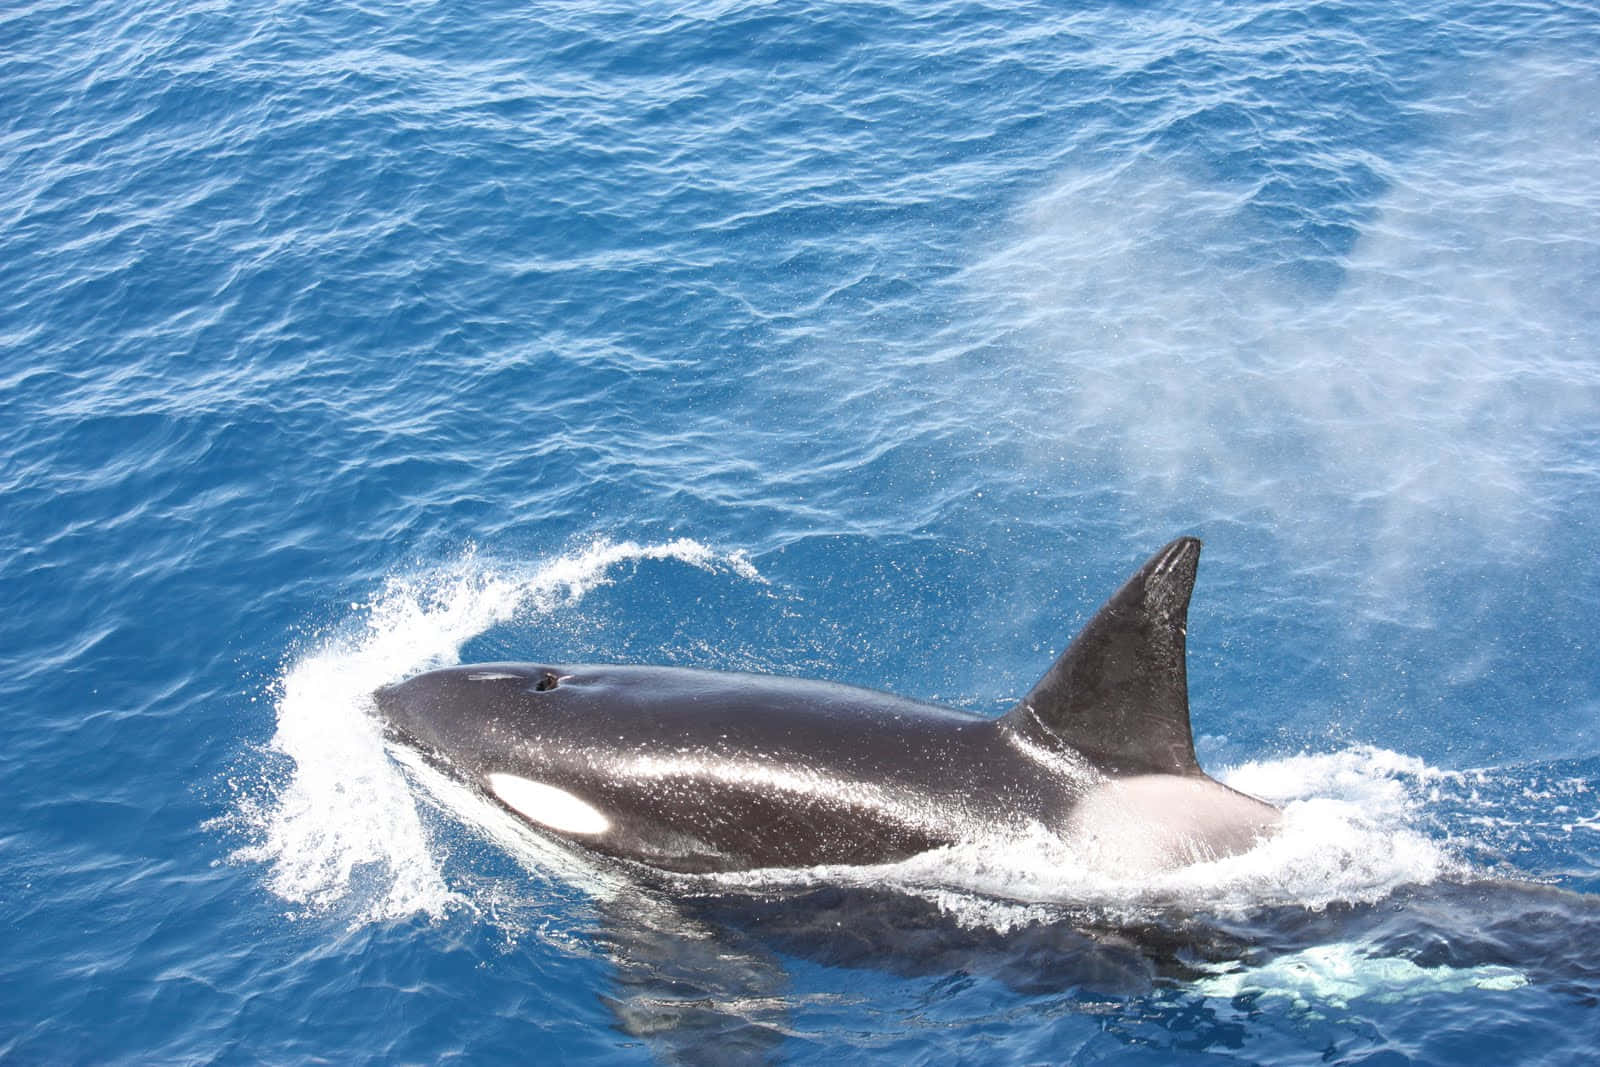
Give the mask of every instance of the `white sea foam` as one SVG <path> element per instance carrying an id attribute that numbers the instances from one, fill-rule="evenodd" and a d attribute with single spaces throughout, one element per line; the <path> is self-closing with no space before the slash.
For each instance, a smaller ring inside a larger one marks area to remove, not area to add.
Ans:
<path id="1" fill-rule="evenodd" d="M 1279 828 L 1245 853 L 1167 870 L 1131 872 L 1106 867 L 1086 847 L 1036 826 L 1026 834 L 980 839 L 883 865 L 759 871 L 717 876 L 725 885 L 747 889 L 786 883 L 830 883 L 895 886 L 930 899 L 960 922 L 1003 929 L 1036 920 L 1046 909 L 1067 906 L 1111 919 L 1136 918 L 1158 908 L 1176 907 L 1220 913 L 1287 904 L 1318 908 L 1337 902 L 1378 901 L 1402 885 L 1424 883 L 1467 870 L 1448 845 L 1426 835 L 1418 825 L 1432 781 L 1449 776 L 1416 759 L 1380 749 L 1363 747 L 1247 764 L 1219 774 L 1222 781 L 1280 806 L 1284 815 Z"/>
<path id="2" fill-rule="evenodd" d="M 298 910 L 318 912 L 348 911 L 358 923 L 421 914 L 437 916 L 463 901 L 441 874 L 439 859 L 405 777 L 387 755 L 369 697 L 375 689 L 423 669 L 457 663 L 463 644 L 492 627 L 529 614 L 546 614 L 577 602 L 589 591 L 608 582 L 617 565 L 644 560 L 671 560 L 758 581 L 760 576 L 742 553 L 723 554 L 689 538 L 658 544 L 598 540 L 530 569 L 503 568 L 470 551 L 450 566 L 425 574 L 392 578 L 367 605 L 354 605 L 352 623 L 321 638 L 310 650 L 291 659 L 274 686 L 276 729 L 268 748 L 291 764 L 283 776 L 268 774 L 244 788 L 230 822 L 251 840 L 233 854 L 236 860 L 266 864 L 266 886 Z M 434 795 L 452 796 L 446 784 L 434 781 Z M 532 847 L 525 836 L 515 841 L 520 852 Z M 479 812 L 476 825 L 495 826 Z M 453 796 L 454 804 L 466 807 L 465 797 Z"/>

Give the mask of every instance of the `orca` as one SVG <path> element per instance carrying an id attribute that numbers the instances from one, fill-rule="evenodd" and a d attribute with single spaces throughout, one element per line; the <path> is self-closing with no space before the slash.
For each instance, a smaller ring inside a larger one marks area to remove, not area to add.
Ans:
<path id="1" fill-rule="evenodd" d="M 386 732 L 538 829 L 598 853 L 681 874 L 894 862 L 928 850 L 1041 827 L 1081 846 L 1083 855 L 1127 873 L 1163 869 L 1246 851 L 1278 822 L 1278 809 L 1212 780 L 1195 760 L 1189 717 L 1185 651 L 1187 613 L 1202 545 L 1184 536 L 1156 552 L 1098 611 L 1034 687 L 1002 717 L 989 717 L 841 684 L 784 677 L 638 665 L 486 663 L 432 670 L 374 692 Z"/>

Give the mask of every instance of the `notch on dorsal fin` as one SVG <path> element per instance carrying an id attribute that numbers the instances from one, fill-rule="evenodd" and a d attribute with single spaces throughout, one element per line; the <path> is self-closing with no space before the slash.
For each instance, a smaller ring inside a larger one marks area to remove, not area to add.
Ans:
<path id="1" fill-rule="evenodd" d="M 1185 640 L 1187 611 L 1202 543 L 1187 536 L 1172 542 L 1154 555 L 1097 612 L 1052 667 L 1005 718 L 1015 729 L 1044 743 L 1068 745 L 1111 774 L 1202 774 L 1194 754 L 1188 711 Z"/>

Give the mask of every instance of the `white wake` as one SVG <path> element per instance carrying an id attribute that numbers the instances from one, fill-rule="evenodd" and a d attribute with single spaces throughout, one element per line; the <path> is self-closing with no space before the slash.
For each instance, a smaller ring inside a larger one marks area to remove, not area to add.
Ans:
<path id="1" fill-rule="evenodd" d="M 1336 902 L 1373 902 L 1405 885 L 1426 883 L 1469 871 L 1450 844 L 1426 833 L 1421 824 L 1435 782 L 1457 776 L 1384 749 L 1358 747 L 1336 752 L 1249 763 L 1217 773 L 1218 780 L 1280 807 L 1284 816 L 1278 828 L 1244 853 L 1158 872 L 1120 870 L 1069 839 L 1037 826 L 1028 834 L 979 839 L 884 865 L 757 871 L 717 876 L 727 886 L 745 890 L 816 883 L 895 886 L 933 900 L 960 922 L 1006 929 L 1038 920 L 1065 906 L 1109 920 L 1135 920 L 1165 908 L 1236 914 L 1281 904 L 1320 908 Z"/>

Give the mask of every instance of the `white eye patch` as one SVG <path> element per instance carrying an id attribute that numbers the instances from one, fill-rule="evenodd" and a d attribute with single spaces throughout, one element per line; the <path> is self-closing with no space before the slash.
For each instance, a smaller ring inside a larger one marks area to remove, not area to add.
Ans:
<path id="1" fill-rule="evenodd" d="M 530 821 L 558 832 L 579 835 L 599 835 L 610 829 L 610 820 L 597 809 L 585 801 L 562 789 L 509 774 L 491 773 L 488 777 L 490 788 L 499 799 Z"/>

